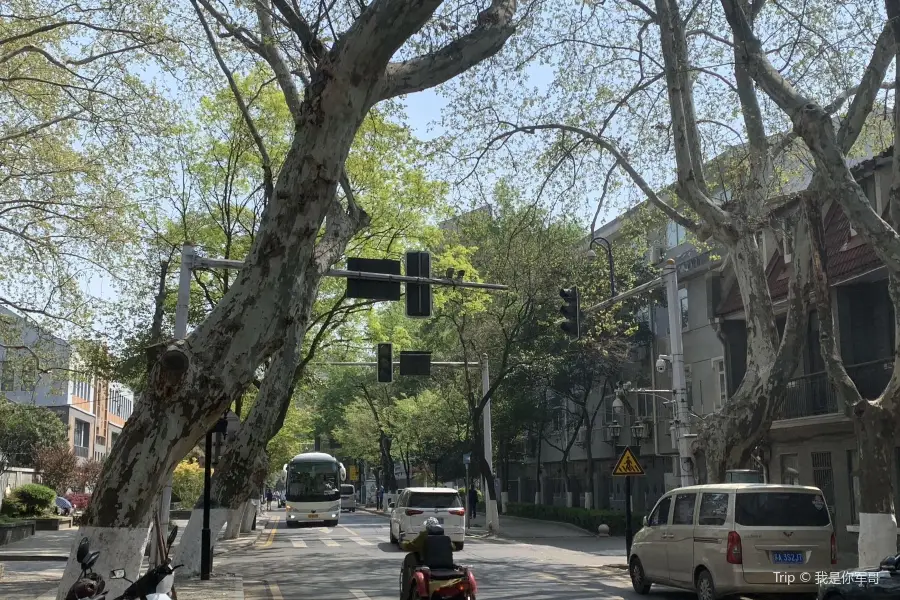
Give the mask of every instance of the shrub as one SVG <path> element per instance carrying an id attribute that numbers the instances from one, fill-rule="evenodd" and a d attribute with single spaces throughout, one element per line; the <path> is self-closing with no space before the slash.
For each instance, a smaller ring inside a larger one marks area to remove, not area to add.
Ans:
<path id="1" fill-rule="evenodd" d="M 20 516 L 24 513 L 24 507 L 20 501 L 13 494 L 3 500 L 2 506 L 0 506 L 0 515 L 13 518 Z"/>
<path id="2" fill-rule="evenodd" d="M 67 500 L 72 503 L 74 509 L 82 511 L 85 510 L 91 498 L 91 494 L 81 493 L 70 493 L 65 496 Z"/>
<path id="3" fill-rule="evenodd" d="M 47 513 L 54 504 L 57 495 L 54 490 L 45 486 L 37 484 L 26 484 L 13 490 L 12 496 L 16 498 L 23 507 L 23 514 L 26 516 L 35 516 Z"/>
<path id="4" fill-rule="evenodd" d="M 60 495 L 64 494 L 69 487 L 76 484 L 78 467 L 78 460 L 72 449 L 64 445 L 40 448 L 35 454 L 35 466 L 41 473 L 43 483 L 57 491 Z"/>
<path id="5" fill-rule="evenodd" d="M 172 489 L 173 496 L 177 496 L 178 500 L 186 507 L 193 507 L 203 491 L 204 479 L 204 471 L 199 464 L 187 461 L 183 461 L 177 465 L 173 474 Z"/>
<path id="6" fill-rule="evenodd" d="M 591 533 L 596 534 L 599 525 L 604 524 L 609 526 L 611 535 L 621 536 L 625 534 L 625 511 L 601 510 L 563 507 L 518 503 L 509 503 L 507 514 L 511 516 L 567 523 L 583 528 Z M 637 532 L 642 526 L 643 515 L 632 514 L 632 531 Z"/>
<path id="7" fill-rule="evenodd" d="M 461 487 L 458 491 L 463 502 L 465 504 L 466 500 L 468 496 L 468 491 L 466 487 Z M 476 488 L 477 502 L 480 504 L 484 502 L 484 497 L 481 491 Z"/>

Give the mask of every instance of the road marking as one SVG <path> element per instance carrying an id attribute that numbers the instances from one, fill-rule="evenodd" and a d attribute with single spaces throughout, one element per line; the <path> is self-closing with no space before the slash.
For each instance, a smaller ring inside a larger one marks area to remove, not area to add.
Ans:
<path id="1" fill-rule="evenodd" d="M 306 548 L 307 546 L 306 542 L 302 540 L 293 538 L 292 537 L 291 541 L 294 548 Z"/>
<path id="2" fill-rule="evenodd" d="M 369 596 L 362 590 L 351 589 L 350 592 L 358 600 L 371 600 Z"/>
<path id="3" fill-rule="evenodd" d="M 553 581 L 562 581 L 559 577 L 552 575 L 544 573 L 539 573 L 538 576 L 543 579 Z"/>
<path id="4" fill-rule="evenodd" d="M 323 538 L 325 537 L 319 539 L 325 545 L 329 547 L 339 547 L 340 545 L 339 543 L 335 541 L 330 538 Z"/>
<path id="5" fill-rule="evenodd" d="M 362 538 L 358 537 L 353 537 L 355 538 L 349 538 L 351 539 L 358 544 L 362 546 L 371 546 L 374 544 L 373 543 Z"/>
<path id="6" fill-rule="evenodd" d="M 345 526 L 341 526 L 342 530 L 343 529 L 351 535 L 354 536 L 358 536 L 358 534 L 356 532 Z"/>
<path id="7" fill-rule="evenodd" d="M 332 528 L 322 527 L 323 528 L 318 528 L 319 532 L 327 535 L 328 534 L 332 533 Z"/>
<path id="8" fill-rule="evenodd" d="M 272 520 L 272 525 L 267 538 L 265 542 L 261 546 L 262 548 L 266 548 L 270 547 L 273 543 L 275 537 L 278 521 L 277 517 Z"/>
<path id="9" fill-rule="evenodd" d="M 272 600 L 285 600 L 280 590 L 279 586 L 275 583 L 266 582 L 266 586 L 271 596 Z"/>

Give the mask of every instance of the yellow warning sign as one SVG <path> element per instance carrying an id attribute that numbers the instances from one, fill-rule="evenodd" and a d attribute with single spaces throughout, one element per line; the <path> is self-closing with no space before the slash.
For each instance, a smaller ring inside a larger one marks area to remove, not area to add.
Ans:
<path id="1" fill-rule="evenodd" d="M 646 474 L 629 446 L 626 448 L 618 460 L 613 470 L 612 476 L 641 476 Z"/>

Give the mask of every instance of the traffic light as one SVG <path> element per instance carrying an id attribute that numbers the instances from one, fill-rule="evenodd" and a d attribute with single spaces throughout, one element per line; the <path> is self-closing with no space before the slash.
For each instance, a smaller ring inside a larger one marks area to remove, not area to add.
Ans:
<path id="1" fill-rule="evenodd" d="M 579 292 L 577 286 L 566 289 L 561 289 L 559 293 L 564 302 L 560 309 L 561 314 L 567 319 L 561 325 L 562 330 L 566 332 L 571 338 L 576 339 L 580 338 L 580 320 L 581 316 Z"/>
<path id="2" fill-rule="evenodd" d="M 406 282 L 406 313 L 408 317 L 425 318 L 432 316 L 432 294 L 431 285 Z M 429 252 L 406 252 L 406 276 L 431 278 L 431 257 Z"/>
<path id="3" fill-rule="evenodd" d="M 377 381 L 380 383 L 391 383 L 393 380 L 392 343 L 379 343 L 377 346 Z"/>

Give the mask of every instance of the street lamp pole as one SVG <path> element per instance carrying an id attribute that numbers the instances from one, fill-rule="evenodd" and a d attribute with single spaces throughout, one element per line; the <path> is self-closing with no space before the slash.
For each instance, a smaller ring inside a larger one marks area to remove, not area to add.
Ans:
<path id="1" fill-rule="evenodd" d="M 611 245 L 608 239 L 598 236 L 596 236 L 591 239 L 589 246 L 589 257 L 592 257 L 596 255 L 593 250 L 594 243 L 598 242 L 603 246 L 607 255 L 610 285 L 610 298 L 615 297 L 616 293 L 614 262 Z"/>

